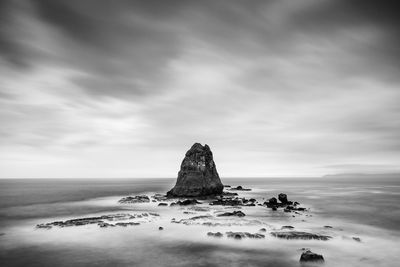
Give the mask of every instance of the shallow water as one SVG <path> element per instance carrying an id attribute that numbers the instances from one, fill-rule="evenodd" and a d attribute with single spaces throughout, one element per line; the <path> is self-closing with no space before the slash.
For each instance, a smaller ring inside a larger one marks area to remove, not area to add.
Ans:
<path id="1" fill-rule="evenodd" d="M 49 179 L 0 180 L 0 261 L 3 266 L 220 266 L 299 266 L 300 248 L 309 248 L 325 257 L 325 266 L 398 266 L 400 251 L 398 243 L 400 235 L 400 215 L 398 208 L 400 197 L 400 183 L 395 180 L 364 180 L 356 179 L 329 180 L 321 178 L 242 179 L 223 179 L 223 183 L 253 188 L 251 192 L 239 192 L 240 196 L 253 197 L 261 202 L 281 192 L 288 194 L 289 199 L 298 201 L 310 211 L 300 215 L 271 210 L 261 206 L 240 208 L 247 215 L 242 218 L 218 218 L 219 226 L 189 225 L 171 223 L 172 218 L 178 220 L 200 215 L 215 215 L 220 212 L 235 210 L 231 207 L 209 206 L 207 202 L 196 206 L 205 207 L 206 211 L 195 211 L 188 207 L 157 207 L 158 203 L 118 204 L 120 198 L 126 195 L 164 193 L 174 185 L 174 179 L 72 179 L 55 180 Z M 119 213 L 139 214 L 143 212 L 158 212 L 160 216 L 136 226 L 105 228 L 99 228 L 96 224 L 62 228 L 54 227 L 48 230 L 35 228 L 36 224 L 99 215 Z M 284 225 L 292 225 L 297 230 L 329 235 L 334 237 L 329 241 L 310 240 L 280 240 L 268 234 L 275 229 L 279 229 Z M 266 238 L 261 240 L 251 239 L 234 240 L 226 237 L 216 238 L 207 236 L 207 232 L 243 231 L 255 233 L 261 228 L 267 228 Z M 351 237 L 359 237 L 362 242 L 357 242 Z M 159 226 L 165 227 L 163 231 L 158 230 Z M 331 229 L 323 228 L 329 224 Z"/>

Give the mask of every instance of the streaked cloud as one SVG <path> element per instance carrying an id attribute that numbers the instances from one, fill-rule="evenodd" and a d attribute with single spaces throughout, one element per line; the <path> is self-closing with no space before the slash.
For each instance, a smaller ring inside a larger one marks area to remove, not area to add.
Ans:
<path id="1" fill-rule="evenodd" d="M 175 176 L 184 152 L 194 142 L 208 143 L 214 151 L 221 176 L 302 176 L 354 171 L 374 172 L 399 170 L 400 148 L 398 138 L 400 134 L 399 49 L 397 45 L 399 39 L 398 18 L 390 1 L 386 3 L 354 0 L 345 1 L 315 0 L 287 1 L 53 1 L 34 0 L 30 1 L 2 1 L 0 5 L 0 106 L 1 177 L 168 177 Z"/>

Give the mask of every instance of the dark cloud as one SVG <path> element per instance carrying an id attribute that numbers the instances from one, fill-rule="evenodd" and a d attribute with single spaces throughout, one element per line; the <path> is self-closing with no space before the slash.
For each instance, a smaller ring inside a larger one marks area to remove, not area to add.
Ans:
<path id="1" fill-rule="evenodd" d="M 62 154 L 66 159 L 81 160 L 83 165 L 97 160 L 80 156 L 77 147 L 99 149 L 91 155 L 102 163 L 103 156 L 136 160 L 147 166 L 146 159 L 152 159 L 154 150 L 166 150 L 156 155 L 162 159 L 169 153 L 179 154 L 183 144 L 206 141 L 221 151 L 222 166 L 242 165 L 243 173 L 253 168 L 265 174 L 266 163 L 286 169 L 301 163 L 303 169 L 322 168 L 334 164 L 356 164 L 366 162 L 376 166 L 383 163 L 394 165 L 398 162 L 399 110 L 399 21 L 393 1 L 386 2 L 353 0 L 271 0 L 265 1 L 231 0 L 171 0 L 121 1 L 41 0 L 19 1 L 0 1 L 0 54 L 1 64 L 0 101 L 5 108 L 0 111 L 2 146 L 7 146 L 17 159 L 37 154 L 49 159 Z M 239 149 L 245 160 L 234 156 Z M 173 168 L 160 165 L 160 171 Z M 26 152 L 24 146 L 33 149 Z"/>

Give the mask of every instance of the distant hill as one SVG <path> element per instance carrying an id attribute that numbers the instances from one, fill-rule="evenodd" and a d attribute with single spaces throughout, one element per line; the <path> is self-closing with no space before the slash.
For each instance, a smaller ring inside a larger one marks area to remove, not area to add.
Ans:
<path id="1" fill-rule="evenodd" d="M 372 178 L 379 178 L 400 179 L 400 173 L 378 173 L 374 174 L 360 173 L 344 173 L 342 174 L 331 174 L 322 176 L 322 178 Z"/>

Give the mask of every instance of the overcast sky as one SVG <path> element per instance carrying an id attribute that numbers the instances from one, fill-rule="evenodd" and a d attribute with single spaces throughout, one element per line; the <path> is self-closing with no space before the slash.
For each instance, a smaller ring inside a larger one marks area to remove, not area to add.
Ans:
<path id="1" fill-rule="evenodd" d="M 202 1 L 197 0 L 173 1 L 84 1 L 80 0 L 16 1 L 1 0 L 0 8 L 0 177 L 175 177 L 185 153 L 195 141 L 210 145 L 221 177 L 278 176 L 317 176 L 326 174 L 356 172 L 374 173 L 400 171 L 400 17 L 393 1 L 340 0 Z"/>

